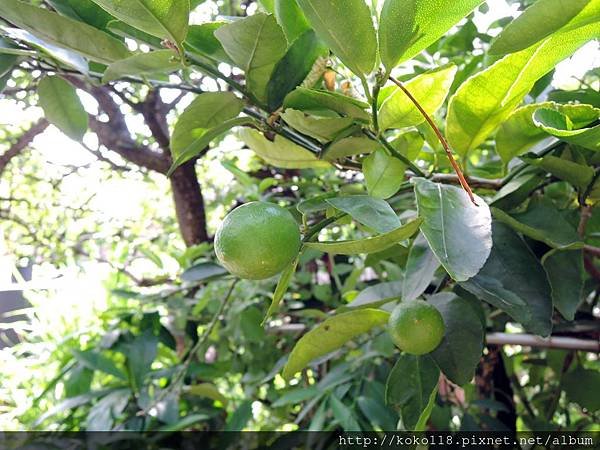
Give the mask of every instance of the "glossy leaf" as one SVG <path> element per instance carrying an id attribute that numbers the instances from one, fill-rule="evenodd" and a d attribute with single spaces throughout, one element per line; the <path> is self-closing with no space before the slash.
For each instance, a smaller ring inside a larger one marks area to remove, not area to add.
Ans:
<path id="1" fill-rule="evenodd" d="M 434 183 L 424 179 L 414 179 L 419 216 L 424 220 L 421 230 L 435 255 L 451 277 L 457 281 L 464 281 L 474 276 L 483 266 L 489 256 L 492 245 L 491 214 L 489 209 L 484 200 L 476 196 L 477 206 L 473 205 L 465 192 L 459 187 Z"/>
<path id="2" fill-rule="evenodd" d="M 404 156 L 411 161 L 415 161 L 422 149 L 424 144 L 424 139 L 418 131 L 409 131 L 401 134 L 392 141 L 390 142 L 391 146 Z"/>
<path id="3" fill-rule="evenodd" d="M 296 130 L 323 143 L 332 141 L 335 137 L 348 128 L 354 123 L 353 119 L 348 117 L 321 117 L 312 115 L 308 115 L 301 111 L 288 108 L 281 115 L 282 119 Z"/>
<path id="4" fill-rule="evenodd" d="M 461 283 L 462 287 L 479 298 L 502 310 L 524 326 L 526 330 L 544 336 L 548 336 L 552 329 L 552 307 L 551 292 L 544 269 L 538 260 L 520 237 L 506 225 L 498 222 L 493 222 L 493 234 L 494 246 L 486 264 L 477 275 L 467 281 Z"/>
<path id="5" fill-rule="evenodd" d="M 175 44 L 181 45 L 186 38 L 188 27 L 188 20 L 190 12 L 190 0 L 92 0 L 115 17 L 132 26 L 161 39 L 167 39 Z"/>
<path id="6" fill-rule="evenodd" d="M 389 232 L 401 226 L 401 222 L 397 215 L 388 203 L 384 200 L 364 195 L 355 195 L 353 196 L 348 196 L 326 199 L 326 202 L 341 211 L 349 215 L 355 220 L 364 225 L 380 233 L 384 233 Z"/>
<path id="7" fill-rule="evenodd" d="M 541 108 L 533 114 L 533 120 L 535 125 L 547 133 L 560 139 L 579 146 L 593 150 L 600 150 L 600 125 L 593 126 L 588 128 L 575 128 L 570 118 L 553 109 Z M 599 117 L 600 111 L 596 110 Z"/>
<path id="8" fill-rule="evenodd" d="M 378 149 L 364 159 L 362 168 L 368 191 L 371 196 L 384 199 L 392 196 L 397 192 L 404 181 L 406 167 L 404 163 L 397 158 L 390 155 L 383 149 Z"/>
<path id="9" fill-rule="evenodd" d="M 364 110 L 370 107 L 369 105 L 359 100 L 334 92 L 299 87 L 286 96 L 283 104 L 284 108 L 291 108 L 303 111 L 310 112 L 325 110 L 329 110 L 334 111 L 342 115 L 362 120 L 370 120 L 370 115 Z"/>
<path id="10" fill-rule="evenodd" d="M 277 135 L 273 142 L 264 137 L 261 133 L 253 129 L 245 128 L 239 131 L 240 139 L 246 143 L 255 153 L 269 164 L 275 167 L 290 169 L 305 168 L 326 168 L 330 167 L 330 163 L 318 159 L 316 155 L 281 136 Z"/>
<path id="11" fill-rule="evenodd" d="M 552 250 L 542 257 L 542 264 L 546 272 L 551 287 L 553 304 L 566 320 L 570 321 L 574 320 L 575 314 L 583 298 L 584 276 L 583 251 L 579 250 L 570 251 Z"/>
<path id="12" fill-rule="evenodd" d="M 589 105 L 579 104 L 560 104 L 552 102 L 545 102 L 523 106 L 518 109 L 505 121 L 501 125 L 496 136 L 496 150 L 506 165 L 514 157 L 524 154 L 528 150 L 533 146 L 544 139 L 549 138 L 549 134 L 539 127 L 534 122 L 533 115 L 538 109 L 545 108 L 550 108 L 566 115 L 572 123 L 574 128 L 578 129 L 584 127 L 595 120 L 600 116 L 600 110 L 596 109 Z"/>
<path id="13" fill-rule="evenodd" d="M 539 167 L 550 173 L 560 179 L 568 182 L 582 189 L 586 189 L 594 177 L 594 169 L 590 166 L 571 161 L 565 158 L 549 155 L 539 158 L 534 155 L 528 155 L 521 159 L 534 166 Z"/>
<path id="14" fill-rule="evenodd" d="M 115 18 L 97 5 L 91 0 L 49 0 L 48 2 L 55 10 L 61 14 L 90 25 L 101 30 L 106 30 L 107 24 Z"/>
<path id="15" fill-rule="evenodd" d="M 214 34 L 215 31 L 226 24 L 226 22 L 207 22 L 199 25 L 191 25 L 189 28 L 185 43 L 186 48 L 188 48 L 194 53 L 200 54 L 214 61 L 220 62 L 233 63 L 226 53 L 221 44 Z"/>
<path id="16" fill-rule="evenodd" d="M 246 72 L 246 82 L 249 90 L 261 101 L 267 101 L 267 85 L 277 62 L 286 54 L 286 42 L 285 35 L 273 16 L 260 13 L 227 24 L 217 29 L 214 34 L 221 43 L 225 51 L 234 63 Z"/>
<path id="17" fill-rule="evenodd" d="M 398 359 L 387 379 L 385 396 L 387 404 L 399 409 L 404 427 L 408 431 L 415 431 L 423 414 L 427 414 L 427 408 L 430 402 L 430 398 L 436 391 L 440 372 L 433 359 L 429 355 L 417 356 L 404 353 Z"/>
<path id="18" fill-rule="evenodd" d="M 382 148 L 380 144 L 376 141 L 366 137 L 355 136 L 351 136 L 334 141 L 326 148 L 323 154 L 323 158 L 329 161 L 332 161 L 346 157 L 355 155 L 371 153 L 376 150 Z"/>
<path id="19" fill-rule="evenodd" d="M 377 55 L 377 40 L 370 11 L 364 0 L 297 0 L 298 4 L 304 13 L 310 24 L 322 41 L 326 43 L 336 56 L 348 67 L 358 75 L 369 74 L 374 68 Z"/>
<path id="20" fill-rule="evenodd" d="M 35 36 L 51 44 L 75 51 L 93 61 L 108 63 L 128 57 L 129 52 L 122 42 L 91 26 L 73 19 L 59 15 L 46 9 L 39 8 L 17 0 L 3 0 L 0 4 L 0 16 L 12 24 L 30 32 Z"/>
<path id="21" fill-rule="evenodd" d="M 508 55 L 464 82 L 450 100 L 446 125 L 447 136 L 452 148 L 462 156 L 481 145 L 495 129 L 508 117 L 534 85 L 536 81 L 550 71 L 562 60 L 571 54 L 588 41 L 600 35 L 600 22 L 580 26 L 572 30 L 556 33 L 542 42 L 519 52 Z M 584 23 L 587 18 L 580 15 L 577 20 Z"/>
<path id="22" fill-rule="evenodd" d="M 283 30 L 289 43 L 293 42 L 306 31 L 310 29 L 308 22 L 302 11 L 298 5 L 297 0 L 275 0 L 274 11 L 277 22 L 279 23 Z"/>
<path id="23" fill-rule="evenodd" d="M 298 264 L 298 258 L 295 258 L 284 270 L 281 274 L 279 279 L 275 290 L 273 294 L 273 298 L 268 310 L 262 322 L 263 325 L 268 318 L 272 315 L 277 311 L 282 300 L 287 290 L 295 272 Z"/>
<path id="24" fill-rule="evenodd" d="M 527 8 L 523 13 L 504 28 L 491 45 L 489 52 L 495 55 L 502 55 L 519 51 L 527 48 L 559 30 L 566 25 L 589 4 L 591 0 L 570 0 L 566 3 L 562 0 L 539 0 Z"/>
<path id="25" fill-rule="evenodd" d="M 174 160 L 176 160 L 182 155 L 202 150 L 206 144 L 202 138 L 212 129 L 220 126 L 225 122 L 238 116 L 242 110 L 243 106 L 242 100 L 237 97 L 232 93 L 228 92 L 210 92 L 198 96 L 194 100 L 179 117 L 172 134 L 171 141 L 171 152 Z M 198 141 L 202 141 L 202 146 L 198 145 Z"/>
<path id="26" fill-rule="evenodd" d="M 402 299 L 404 302 L 416 299 L 422 295 L 430 284 L 436 271 L 441 266 L 439 262 L 422 233 L 420 233 L 415 239 L 411 247 L 405 269 L 405 274 L 402 291 Z"/>
<path id="27" fill-rule="evenodd" d="M 477 312 L 468 301 L 451 293 L 441 293 L 428 298 L 428 302 L 434 305 L 442 315 L 445 327 L 445 333 L 442 341 L 439 345 L 431 354 L 436 363 L 443 373 L 454 383 L 462 385 L 470 381 L 473 377 L 483 351 L 484 330 Z"/>
<path id="28" fill-rule="evenodd" d="M 390 232 L 376 236 L 359 240 L 347 241 L 325 242 L 308 242 L 303 245 L 309 248 L 313 248 L 327 253 L 351 255 L 355 254 L 374 253 L 382 251 L 412 236 L 417 230 L 422 221 L 421 219 L 416 219 Z"/>
<path id="29" fill-rule="evenodd" d="M 267 87 L 267 104 L 270 110 L 275 110 L 281 106 L 287 94 L 301 84 L 311 70 L 315 61 L 320 57 L 327 54 L 327 49 L 318 39 L 312 30 L 308 30 L 297 38 L 288 49 L 283 57 L 276 64 L 269 79 Z"/>
<path id="30" fill-rule="evenodd" d="M 39 105 L 41 106 L 47 119 L 64 133 L 72 139 L 79 141 L 83 138 L 88 126 L 88 116 L 78 96 L 74 87 L 61 77 L 57 76 L 49 76 L 42 79 L 38 86 Z"/>
<path id="31" fill-rule="evenodd" d="M 379 35 L 380 57 L 388 72 L 394 68 L 401 62 L 411 58 L 427 48 L 445 34 L 452 27 L 479 5 L 484 0 L 386 0 L 381 11 L 379 26 Z"/>
<path id="32" fill-rule="evenodd" d="M 331 317 L 318 325 L 302 337 L 295 345 L 283 370 L 282 375 L 284 379 L 289 380 L 313 360 L 336 350 L 352 339 L 367 332 L 376 327 L 386 325 L 390 314 L 382 310 L 368 309 L 360 309 Z"/>
<path id="33" fill-rule="evenodd" d="M 561 212 L 556 209 L 550 200 L 532 201 L 526 211 L 517 213 L 509 214 L 497 208 L 492 208 L 492 212 L 495 219 L 501 221 L 515 230 L 531 238 L 545 243 L 550 247 L 564 250 L 582 248 L 583 244 L 574 227 L 563 216 Z"/>
<path id="34" fill-rule="evenodd" d="M 146 53 L 137 54 L 123 60 L 117 61 L 109 65 L 101 81 L 105 83 L 127 76 L 147 77 L 151 78 L 156 75 L 162 75 L 170 73 L 182 68 L 182 64 L 177 58 L 173 51 L 169 50 L 159 50 Z"/>
<path id="35" fill-rule="evenodd" d="M 357 295 L 351 303 L 346 306 L 346 308 L 363 308 L 368 307 L 375 308 L 392 301 L 397 300 L 401 297 L 402 285 L 402 281 L 394 281 L 392 282 L 383 282 L 366 288 Z"/>
<path id="36" fill-rule="evenodd" d="M 415 77 L 404 85 L 429 115 L 433 115 L 443 104 L 447 96 L 457 70 L 455 65 L 448 66 L 424 73 Z M 396 87 L 382 103 L 379 112 L 379 125 L 382 130 L 415 126 L 426 120 L 414 104 L 400 88 Z"/>

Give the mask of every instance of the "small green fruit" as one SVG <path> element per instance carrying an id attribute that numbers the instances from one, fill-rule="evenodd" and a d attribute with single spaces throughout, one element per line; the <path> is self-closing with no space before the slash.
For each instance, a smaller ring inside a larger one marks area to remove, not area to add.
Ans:
<path id="1" fill-rule="evenodd" d="M 419 300 L 415 300 L 404 303 L 402 301 L 392 312 L 390 316 L 388 325 L 391 338 L 395 345 L 402 350 L 408 353 L 416 355 L 422 355 L 432 352 L 440 343 L 444 336 L 445 328 L 442 316 L 436 308 L 425 301 Z"/>

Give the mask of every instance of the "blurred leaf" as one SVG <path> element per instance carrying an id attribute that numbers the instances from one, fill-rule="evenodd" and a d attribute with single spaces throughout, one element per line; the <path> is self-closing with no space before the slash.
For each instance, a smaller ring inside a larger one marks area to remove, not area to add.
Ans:
<path id="1" fill-rule="evenodd" d="M 155 75 L 159 74 L 161 75 L 173 72 L 181 68 L 182 64 L 172 50 L 158 50 L 152 52 L 136 54 L 128 58 L 111 63 L 103 75 L 102 82 L 105 83 L 129 76 L 139 76 L 152 78 Z"/>
<path id="2" fill-rule="evenodd" d="M 94 375 L 94 371 L 90 369 L 83 364 L 79 363 L 74 368 L 70 370 L 69 375 L 64 382 L 65 395 L 67 398 L 81 395 L 91 390 L 91 384 Z"/>
<path id="3" fill-rule="evenodd" d="M 421 178 L 413 179 L 417 201 L 419 216 L 423 218 L 421 230 L 435 255 L 451 277 L 457 281 L 464 281 L 475 275 L 482 268 L 490 253 L 492 245 L 491 215 L 488 207 L 484 200 L 476 196 L 477 206 L 473 205 L 465 191 L 456 186 L 437 184 Z"/>
<path id="4" fill-rule="evenodd" d="M 84 366 L 92 370 L 97 370 L 114 376 L 122 380 L 126 380 L 127 378 L 123 371 L 116 366 L 115 362 L 99 353 L 93 350 L 80 351 L 76 350 L 71 350 L 75 358 Z"/>
<path id="5" fill-rule="evenodd" d="M 401 62 L 413 57 L 442 37 L 449 29 L 484 1 L 482 0 L 386 0 L 382 9 L 379 22 L 379 51 L 381 59 L 387 70 L 389 72 Z"/>
<path id="6" fill-rule="evenodd" d="M 70 398 L 57 404 L 36 419 L 32 426 L 36 427 L 42 423 L 47 419 L 65 411 L 67 411 L 89 403 L 96 399 L 115 391 L 116 390 L 112 388 L 100 390 L 92 391 L 85 394 L 75 397 Z"/>
<path id="7" fill-rule="evenodd" d="M 591 395 L 591 391 L 596 388 L 593 386 L 598 386 L 600 382 L 600 371 L 589 369 L 578 368 L 564 375 L 561 382 L 562 387 L 566 393 L 568 399 L 578 404 L 582 407 L 587 409 L 590 413 L 594 413 L 600 409 L 600 397 L 596 395 Z"/>
<path id="8" fill-rule="evenodd" d="M 128 389 L 119 389 L 109 393 L 93 406 L 88 413 L 85 422 L 85 427 L 86 431 L 104 431 L 111 430 L 115 422 L 123 412 L 128 403 L 132 392 Z"/>
<path id="9" fill-rule="evenodd" d="M 30 32 L 35 36 L 49 43 L 73 50 L 90 59 L 102 63 L 110 63 L 116 60 L 123 59 L 129 56 L 129 52 L 122 42 L 91 26 L 70 18 L 61 16 L 51 11 L 33 6 L 17 0 L 3 0 L 0 6 L 0 16 L 12 24 Z"/>
<path id="10" fill-rule="evenodd" d="M 143 385 L 144 381 L 150 371 L 151 366 L 157 355 L 158 348 L 158 338 L 152 334 L 148 329 L 142 334 L 136 337 L 124 346 L 124 352 L 127 358 L 127 365 L 131 380 L 134 389 L 139 391 Z"/>
<path id="11" fill-rule="evenodd" d="M 156 37 L 168 40 L 180 46 L 187 36 L 190 9 L 189 0 L 92 0 L 97 4 L 114 16 L 122 21 Z"/>
<path id="12" fill-rule="evenodd" d="M 476 296 L 509 314 L 514 320 L 522 324 L 528 331 L 544 336 L 548 336 L 552 329 L 552 310 L 551 291 L 543 268 L 540 263 L 520 237 L 507 226 L 499 222 L 493 222 L 493 245 L 491 253 L 485 265 L 477 275 L 461 284 L 462 287 Z"/>
<path id="13" fill-rule="evenodd" d="M 457 70 L 456 65 L 450 65 L 421 74 L 415 77 L 405 84 L 406 89 L 413 95 L 428 114 L 432 115 L 443 105 Z M 382 131 L 391 128 L 402 128 L 418 125 L 425 121 L 424 117 L 405 93 L 399 88 L 394 85 L 394 89 L 384 100 L 379 111 L 379 124 Z"/>
<path id="14" fill-rule="evenodd" d="M 349 215 L 358 222 L 380 233 L 387 233 L 401 226 L 401 222 L 397 215 L 388 203 L 384 200 L 364 195 L 336 197 L 327 199 L 325 201 L 337 209 Z"/>
<path id="15" fill-rule="evenodd" d="M 252 417 L 252 400 L 246 400 L 240 404 L 234 412 L 228 416 L 227 421 L 225 425 L 224 431 L 242 431 L 248 422 Z"/>
<path id="16" fill-rule="evenodd" d="M 219 402 L 224 406 L 226 406 L 228 402 L 227 398 L 222 394 L 214 384 L 210 383 L 201 383 L 190 386 L 187 392 L 192 395 L 202 397 L 206 397 Z"/>
<path id="17" fill-rule="evenodd" d="M 363 0 L 330 0 L 325 2 L 318 0 L 297 0 L 298 4 L 319 38 L 323 40 L 340 60 L 357 75 L 362 76 L 371 72 L 375 66 L 377 54 L 377 40 L 370 10 Z"/>
<path id="18" fill-rule="evenodd" d="M 41 106 L 48 121 L 57 127 L 70 138 L 77 141 L 81 141 L 87 130 L 88 126 L 88 116 L 78 96 L 74 87 L 61 77 L 57 76 L 47 76 L 41 80 L 38 86 L 39 105 Z"/>
<path id="19" fill-rule="evenodd" d="M 374 427 L 377 427 L 383 430 L 394 430 L 396 427 L 397 419 L 391 411 L 385 407 L 383 403 L 367 396 L 362 395 L 356 399 L 358 406 L 365 417 Z"/>
<path id="20" fill-rule="evenodd" d="M 296 39 L 287 50 L 285 54 L 275 65 L 268 81 L 267 90 L 267 103 L 269 110 L 273 111 L 281 106 L 287 94 L 301 84 L 311 70 L 316 59 L 327 54 L 327 49 L 318 39 L 312 30 L 308 30 Z"/>
<path id="21" fill-rule="evenodd" d="M 211 417 L 206 414 L 192 414 L 183 418 L 179 421 L 175 423 L 166 425 L 158 428 L 156 431 L 161 432 L 175 432 L 179 431 L 184 430 L 195 424 L 199 422 L 208 421 Z"/>
<path id="22" fill-rule="evenodd" d="M 329 395 L 329 401 L 332 412 L 335 419 L 346 432 L 352 432 L 361 431 L 361 428 L 353 414 L 353 409 L 344 404 L 335 394 Z"/>
<path id="23" fill-rule="evenodd" d="M 308 242 L 303 245 L 309 248 L 313 248 L 328 253 L 352 255 L 354 254 L 371 253 L 379 252 L 388 248 L 395 244 L 411 237 L 417 230 L 422 221 L 421 219 L 416 219 L 390 232 L 371 237 L 358 240 L 350 241 L 322 242 Z"/>
<path id="24" fill-rule="evenodd" d="M 281 302 L 287 290 L 295 272 L 298 264 L 299 258 L 297 257 L 287 266 L 281 274 L 279 279 L 275 290 L 273 294 L 273 298 L 268 310 L 262 322 L 263 325 L 268 318 L 272 315 L 278 310 L 280 302 Z"/>
<path id="25" fill-rule="evenodd" d="M 289 169 L 298 168 L 326 168 L 330 167 L 330 163 L 318 159 L 317 156 L 308 150 L 292 142 L 281 136 L 277 135 L 273 142 L 264 137 L 259 131 L 247 128 L 243 128 L 239 133 L 240 138 L 252 150 L 268 164 L 276 167 Z"/>
<path id="26" fill-rule="evenodd" d="M 392 196 L 397 192 L 404 181 L 405 164 L 397 158 L 390 155 L 383 149 L 377 149 L 364 159 L 362 168 L 368 191 L 371 196 L 384 199 Z"/>
<path id="27" fill-rule="evenodd" d="M 454 383 L 463 385 L 472 379 L 483 352 L 484 329 L 477 313 L 468 301 L 451 293 L 440 293 L 427 298 L 428 302 L 435 306 L 441 314 L 445 324 L 445 332 L 442 342 L 431 354 L 436 363 L 443 373 Z"/>
<path id="28" fill-rule="evenodd" d="M 225 51 L 234 63 L 245 72 L 248 89 L 261 101 L 266 101 L 268 91 L 267 86 L 275 65 L 284 57 L 286 50 L 286 41 L 284 33 L 272 15 L 259 13 L 252 16 L 243 18 L 218 28 L 214 34 L 221 43 Z"/>
<path id="29" fill-rule="evenodd" d="M 214 277 L 219 277 L 228 274 L 228 273 L 224 268 L 219 265 L 212 263 L 200 263 L 185 270 L 181 275 L 181 280 L 187 282 L 198 282 L 213 278 Z"/>
<path id="30" fill-rule="evenodd" d="M 314 398 L 320 397 L 323 395 L 320 389 L 316 386 L 312 385 L 312 386 L 296 388 L 289 391 L 278 397 L 276 401 L 271 405 L 274 408 L 276 408 L 288 405 L 295 405 Z"/>
<path id="31" fill-rule="evenodd" d="M 415 431 L 422 420 L 423 415 L 429 416 L 428 406 L 431 396 L 437 392 L 437 386 L 440 372 L 434 361 L 429 355 L 418 356 L 402 353 L 389 374 L 386 385 L 386 402 L 400 411 L 403 423 L 407 431 Z"/>
<path id="32" fill-rule="evenodd" d="M 327 110 L 334 111 L 342 115 L 366 121 L 370 120 L 370 116 L 365 110 L 369 105 L 357 99 L 334 92 L 299 87 L 287 95 L 283 103 L 284 108 L 291 108 L 303 111 L 320 111 Z"/>
<path id="33" fill-rule="evenodd" d="M 348 308 L 369 307 L 373 308 L 381 306 L 381 305 L 400 298 L 402 283 L 401 281 L 395 281 L 393 282 L 385 282 L 373 285 L 366 288 L 357 295 L 351 303 L 345 307 Z"/>
<path id="34" fill-rule="evenodd" d="M 362 334 L 369 332 L 372 328 L 386 324 L 390 313 L 373 309 L 361 309 L 333 316 L 321 323 L 307 333 L 296 343 L 282 372 L 282 377 L 287 380 L 291 378 L 313 360 L 340 348 L 348 341 Z"/>
<path id="35" fill-rule="evenodd" d="M 405 274 L 402 291 L 402 300 L 406 302 L 420 297 L 425 291 L 432 281 L 436 271 L 441 265 L 421 232 L 415 239 L 411 247 L 406 265 Z"/>
<path id="36" fill-rule="evenodd" d="M 525 12 L 511 22 L 496 38 L 489 49 L 490 54 L 497 55 L 503 55 L 525 49 L 554 33 L 566 25 L 589 4 L 591 0 L 571 0 L 567 2 L 560 0 L 539 0 L 525 10 Z"/>
<path id="37" fill-rule="evenodd" d="M 552 297 L 553 303 L 557 310 L 562 314 L 565 319 L 570 321 L 574 320 L 577 309 L 583 298 L 584 278 L 583 250 L 568 251 L 552 250 L 542 257 L 542 264 L 546 272 L 552 291 Z"/>
<path id="38" fill-rule="evenodd" d="M 302 11 L 298 5 L 297 0 L 275 0 L 274 11 L 276 19 L 282 28 L 286 36 L 288 43 L 293 43 L 301 34 L 310 29 L 310 27 Z"/>

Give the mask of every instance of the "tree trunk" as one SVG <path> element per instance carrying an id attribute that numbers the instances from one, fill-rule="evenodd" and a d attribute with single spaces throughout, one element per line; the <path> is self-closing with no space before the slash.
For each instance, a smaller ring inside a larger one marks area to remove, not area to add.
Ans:
<path id="1" fill-rule="evenodd" d="M 195 160 L 191 160 L 179 167 L 172 175 L 170 179 L 175 206 L 176 214 L 181 234 L 187 247 L 208 241 L 208 235 L 206 227 L 206 218 L 204 201 L 195 168 Z"/>

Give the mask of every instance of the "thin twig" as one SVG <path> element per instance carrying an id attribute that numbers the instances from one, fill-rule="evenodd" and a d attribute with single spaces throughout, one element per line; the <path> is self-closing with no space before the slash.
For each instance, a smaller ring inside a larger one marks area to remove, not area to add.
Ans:
<path id="1" fill-rule="evenodd" d="M 407 88 L 398 80 L 390 76 L 389 79 L 401 89 L 413 103 L 417 108 L 431 127 L 435 133 L 443 147 L 450 162 L 459 179 L 461 185 L 468 195 L 473 204 L 477 205 L 474 195 L 458 164 L 455 159 L 449 145 L 441 132 L 433 120 Z"/>

